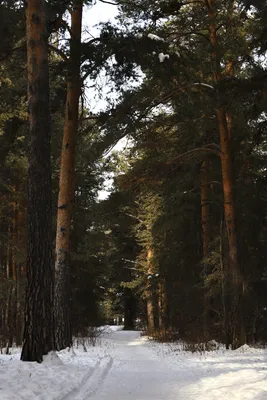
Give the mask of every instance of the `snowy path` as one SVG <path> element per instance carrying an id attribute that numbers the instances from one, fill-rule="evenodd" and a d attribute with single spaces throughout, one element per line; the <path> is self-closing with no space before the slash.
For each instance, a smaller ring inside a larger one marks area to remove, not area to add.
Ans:
<path id="1" fill-rule="evenodd" d="M 160 344 L 141 337 L 139 332 L 115 331 L 116 327 L 107 327 L 104 336 L 100 338 L 95 347 L 87 345 L 87 353 L 81 344 L 71 351 L 65 350 L 57 354 L 51 354 L 46 356 L 43 364 L 19 362 L 20 349 L 13 349 L 10 355 L 0 354 L 0 400 L 174 400 L 267 400 L 267 349 L 255 349 L 248 346 L 232 351 L 226 351 L 221 345 L 219 350 L 204 353 L 183 351 L 183 343 Z"/>
<path id="2" fill-rule="evenodd" d="M 136 332 L 131 332 L 119 331 L 113 333 L 111 339 L 114 343 L 114 347 L 111 351 L 114 360 L 112 368 L 97 392 L 92 398 L 94 400 L 128 399 L 141 400 L 167 400 L 175 399 L 178 400 L 177 395 L 181 386 L 187 384 L 183 377 L 179 376 L 177 369 L 173 369 L 167 362 L 159 357 L 154 350 L 149 347 L 144 339 L 140 338 L 140 333 Z"/>
<path id="3" fill-rule="evenodd" d="M 252 349 L 247 346 L 234 352 L 222 350 L 203 354 L 186 352 L 182 351 L 180 344 L 161 344 L 149 341 L 137 332 L 114 331 L 107 339 L 109 343 L 107 352 L 113 360 L 112 368 L 107 372 L 105 379 L 99 382 L 98 388 L 92 396 L 89 392 L 85 400 L 199 400 L 216 400 L 220 399 L 229 400 L 267 400 L 267 353 L 263 350 Z"/>
<path id="4" fill-rule="evenodd" d="M 111 357 L 107 356 L 104 356 L 97 362 L 93 370 L 89 370 L 88 374 L 85 374 L 84 378 L 79 386 L 70 391 L 67 395 L 62 398 L 62 400 L 83 400 L 90 397 L 95 393 L 96 393 L 98 389 L 104 380 L 110 369 L 113 361 Z"/>

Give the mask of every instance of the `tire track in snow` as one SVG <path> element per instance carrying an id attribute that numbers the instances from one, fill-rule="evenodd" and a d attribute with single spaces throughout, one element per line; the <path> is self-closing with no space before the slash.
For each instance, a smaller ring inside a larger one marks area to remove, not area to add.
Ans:
<path id="1" fill-rule="evenodd" d="M 109 356 L 104 356 L 97 362 L 93 368 L 93 371 L 90 370 L 90 372 L 84 376 L 79 386 L 72 389 L 69 393 L 58 400 L 83 400 L 87 399 L 96 393 L 104 381 L 113 364 L 113 359 Z"/>

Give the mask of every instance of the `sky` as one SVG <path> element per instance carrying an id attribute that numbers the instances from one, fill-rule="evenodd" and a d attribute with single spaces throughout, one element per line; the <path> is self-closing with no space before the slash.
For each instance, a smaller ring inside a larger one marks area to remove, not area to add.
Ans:
<path id="1" fill-rule="evenodd" d="M 83 20 L 83 29 L 86 36 L 90 36 L 97 37 L 99 30 L 97 26 L 100 22 L 115 22 L 115 18 L 118 14 L 118 10 L 117 7 L 109 4 L 103 3 L 97 0 L 95 5 L 86 7 L 85 10 Z M 96 93 L 91 89 L 87 89 L 86 96 L 90 104 L 90 108 L 95 112 L 105 108 L 106 104 L 104 100 L 96 100 L 95 97 Z M 109 194 L 108 189 L 112 187 L 113 179 L 105 180 L 105 186 L 107 190 L 103 190 L 99 191 L 98 198 L 99 200 L 103 200 L 107 198 Z M 125 141 L 121 140 L 112 150 L 121 150 L 125 145 Z M 105 93 L 105 88 L 103 88 L 103 89 Z"/>
<path id="2" fill-rule="evenodd" d="M 83 36 L 90 38 L 94 37 L 98 37 L 99 33 L 99 29 L 97 25 L 102 22 L 111 22 L 115 23 L 115 18 L 118 14 L 118 9 L 116 6 L 104 3 L 103 4 L 100 0 L 96 0 L 96 4 L 92 6 L 86 6 L 84 10 L 83 19 Z M 105 108 L 106 102 L 102 99 L 98 99 L 97 91 L 91 88 L 93 83 L 88 79 L 86 83 L 89 88 L 91 89 L 87 89 L 86 96 L 91 112 L 97 112 Z M 103 87 L 102 96 L 108 92 L 109 88 Z"/>
<path id="3" fill-rule="evenodd" d="M 100 2 L 101 1 L 97 0 L 95 5 L 91 6 L 87 6 L 84 13 L 84 26 L 85 26 L 89 27 L 90 31 L 90 32 L 93 36 L 97 36 L 98 30 L 98 29 L 94 26 L 100 22 L 106 22 L 110 21 L 110 22 L 114 21 L 115 18 L 118 13 L 118 10 L 116 6 Z"/>

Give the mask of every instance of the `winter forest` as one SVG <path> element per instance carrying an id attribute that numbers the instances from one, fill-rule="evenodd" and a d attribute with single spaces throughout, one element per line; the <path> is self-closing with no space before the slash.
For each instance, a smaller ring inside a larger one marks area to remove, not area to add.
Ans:
<path id="1" fill-rule="evenodd" d="M 44 356 L 54 351 L 61 352 L 72 347 L 74 339 L 88 337 L 93 328 L 118 324 L 126 331 L 142 331 L 155 342 L 164 344 L 181 341 L 193 351 L 201 345 L 203 351 L 208 350 L 211 343 L 219 343 L 231 351 L 247 346 L 263 348 L 267 341 L 267 26 L 267 4 L 261 0 L 0 0 L 0 274 L 0 346 L 2 354 L 19 347 L 21 360 L 43 362 Z M 95 7 L 100 7 L 106 18 L 94 21 L 90 16 Z"/>

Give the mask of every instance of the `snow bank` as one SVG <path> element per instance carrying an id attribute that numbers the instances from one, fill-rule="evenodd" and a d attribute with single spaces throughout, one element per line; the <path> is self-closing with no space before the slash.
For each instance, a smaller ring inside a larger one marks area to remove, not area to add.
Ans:
<path id="1" fill-rule="evenodd" d="M 122 330 L 124 326 L 122 325 L 111 325 L 107 326 L 102 327 L 108 330 L 106 331 L 108 332 L 113 332 L 117 331 Z"/>
<path id="2" fill-rule="evenodd" d="M 63 363 L 61 359 L 59 357 L 56 352 L 50 352 L 49 354 L 44 356 L 43 358 L 43 362 L 44 364 L 57 365 L 62 365 Z"/>
<path id="3" fill-rule="evenodd" d="M 55 400 L 65 395 L 76 386 L 80 384 L 82 378 L 86 371 L 85 368 L 62 365 L 56 365 L 46 362 L 41 364 L 24 362 L 17 360 L 5 360 L 1 355 L 0 378 L 0 396 L 1 400 L 29 400 L 40 399 Z"/>
<path id="4" fill-rule="evenodd" d="M 88 353 L 84 352 L 81 345 L 73 351 L 64 350 L 57 353 L 50 353 L 44 357 L 44 361 L 40 364 L 33 362 L 24 362 L 20 361 L 20 349 L 13 349 L 13 355 L 0 355 L 0 400 L 63 400 L 68 393 L 79 387 L 82 383 L 84 378 L 94 370 L 94 366 L 98 363 L 101 356 L 103 356 L 103 350 L 94 348 Z"/>
<path id="5" fill-rule="evenodd" d="M 179 400 L 195 399 L 200 400 L 215 400 L 219 399 L 234 400 L 267 400 L 267 349 L 256 349 L 249 346 L 245 345 L 233 351 L 227 350 L 216 342 L 217 350 L 203 353 L 198 352 L 194 353 L 183 351 L 183 344 L 180 342 L 169 344 L 161 344 L 149 342 L 149 346 L 155 350 L 161 359 L 165 359 L 170 367 L 177 370 L 187 384 L 179 392 Z"/>
<path id="6" fill-rule="evenodd" d="M 246 352 L 255 353 L 256 350 L 257 352 L 257 349 L 253 348 L 252 348 L 246 344 L 243 345 L 235 350 L 236 353 L 244 353 Z"/>
<path id="7" fill-rule="evenodd" d="M 102 336 L 100 342 L 94 347 L 87 346 L 87 353 L 82 346 L 76 346 L 72 349 L 48 354 L 42 364 L 21 362 L 19 350 L 11 355 L 0 355 L 0 400 L 85 400 L 89 398 L 103 400 L 134 400 L 138 399 L 147 400 L 169 400 L 173 399 L 186 400 L 267 400 L 267 349 L 255 349 L 246 345 L 234 351 L 227 350 L 214 341 L 215 351 L 198 353 L 192 353 L 184 350 L 184 344 L 180 342 L 168 344 L 157 343 L 140 336 L 140 332 L 122 331 L 120 326 L 104 327 L 109 333 Z"/>

